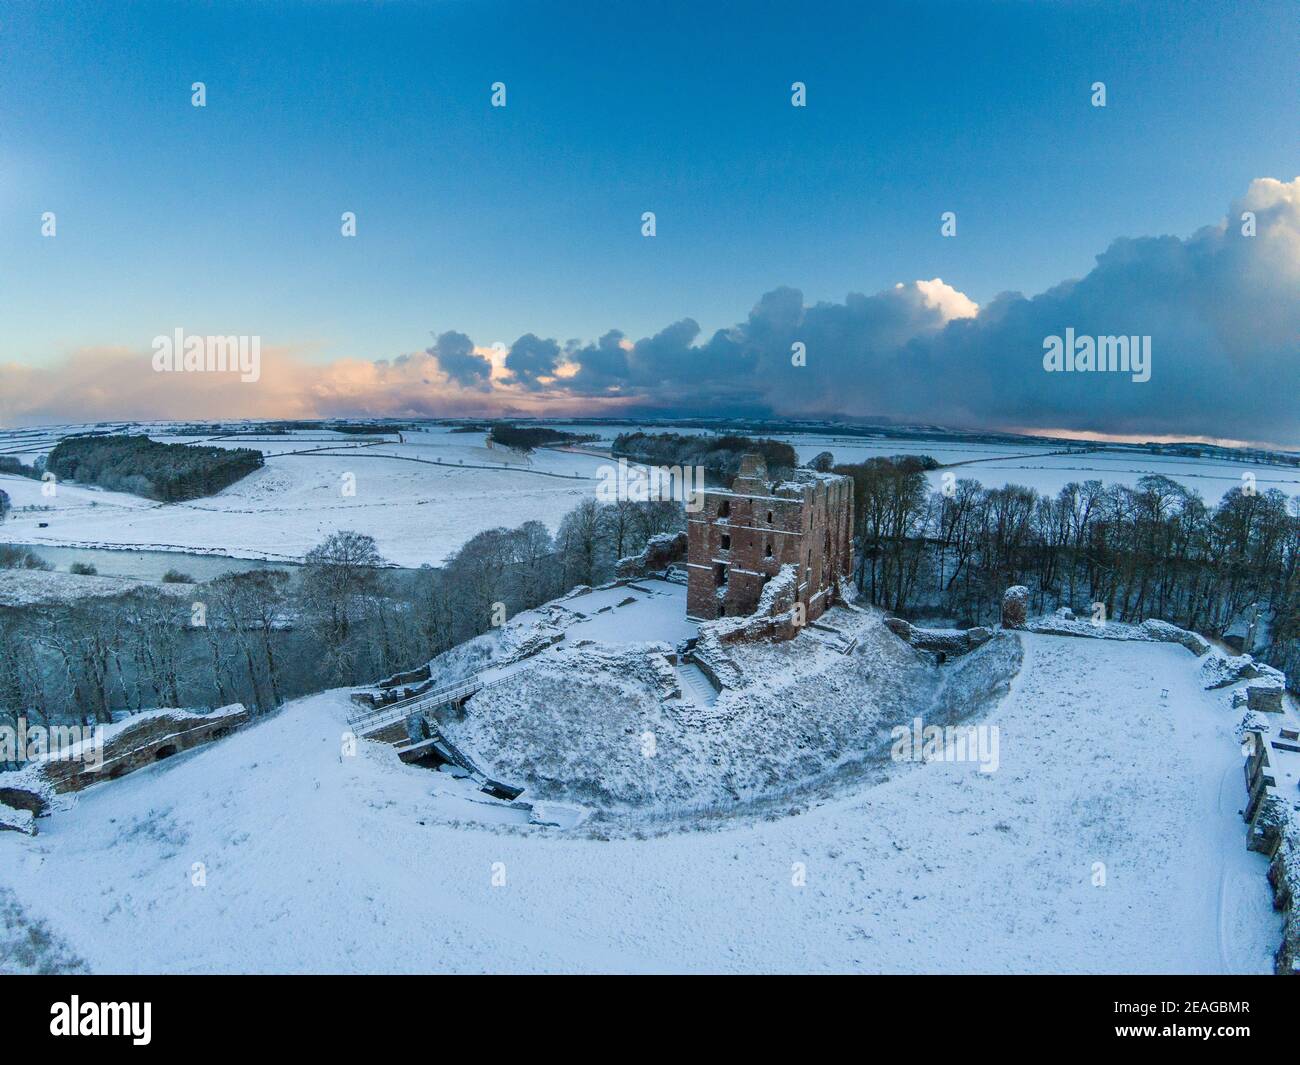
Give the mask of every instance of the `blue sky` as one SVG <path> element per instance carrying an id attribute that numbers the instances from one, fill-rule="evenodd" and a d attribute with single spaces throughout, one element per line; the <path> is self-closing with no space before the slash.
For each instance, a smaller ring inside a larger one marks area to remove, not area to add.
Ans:
<path id="1" fill-rule="evenodd" d="M 708 329 L 735 322 L 767 288 L 795 284 L 811 301 L 937 275 L 981 302 L 1005 288 L 1033 292 L 1083 272 L 1116 235 L 1185 234 L 1216 217 L 1251 178 L 1296 169 L 1296 142 L 1278 121 L 1297 104 L 1295 9 L 1282 5 L 949 4 L 284 4 L 28 5 L 19 0 L 4 18 L 0 140 L 6 358 L 49 358 L 68 345 L 138 343 L 178 320 L 322 345 L 322 353 L 381 357 L 421 347 L 431 329 L 457 328 L 486 343 L 526 333 L 591 338 L 613 326 L 638 337 L 688 313 Z M 338 237 L 338 215 L 348 208 L 360 216 L 356 242 Z M 41 211 L 58 212 L 59 239 L 40 240 Z M 1107 81 L 1108 108 L 1086 106 L 1092 81 Z M 958 212 L 958 239 L 939 237 L 941 211 Z M 808 84 L 808 108 L 789 106 L 791 81 Z M 489 108 L 489 84 L 506 82 L 508 107 Z M 641 211 L 657 212 L 658 237 L 639 236 Z M 190 107 L 191 81 L 207 82 L 209 106 Z"/>
<path id="2" fill-rule="evenodd" d="M 43 367 L 82 347 L 140 347 L 179 324 L 194 332 L 255 333 L 315 360 L 391 358 L 429 345 L 431 331 L 461 330 L 483 345 L 524 335 L 593 340 L 612 327 L 636 340 L 688 315 L 707 333 L 742 320 L 764 291 L 793 285 L 809 304 L 937 276 L 982 305 L 1004 289 L 1032 294 L 1087 273 L 1114 237 L 1190 233 L 1221 218 L 1254 178 L 1296 175 L 1297 32 L 1290 3 L 807 3 L 38 4 L 9 0 L 0 20 L 0 361 Z M 339 237 L 341 211 L 358 213 L 358 238 Z M 939 236 L 940 212 L 957 211 L 958 237 Z M 57 212 L 58 238 L 40 237 L 41 212 Z M 508 107 L 489 107 L 491 82 L 506 82 Z M 190 82 L 206 82 L 208 107 L 190 106 Z M 790 107 L 792 81 L 807 83 L 808 107 Z M 640 236 L 640 213 L 657 212 L 658 236 Z M 1107 83 L 1107 108 L 1088 105 L 1093 81 Z"/>

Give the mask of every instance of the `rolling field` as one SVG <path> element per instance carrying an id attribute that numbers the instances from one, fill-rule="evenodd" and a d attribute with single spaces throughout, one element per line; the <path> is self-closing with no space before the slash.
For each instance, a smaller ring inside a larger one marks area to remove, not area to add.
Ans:
<path id="1" fill-rule="evenodd" d="M 527 456 L 488 446 L 483 433 L 455 433 L 445 426 L 431 425 L 378 439 L 316 429 L 269 436 L 179 436 L 160 425 L 149 434 L 160 441 L 258 448 L 267 458 L 265 467 L 213 497 L 169 505 L 89 486 L 60 483 L 54 496 L 44 495 L 39 481 L 0 474 L 0 488 L 9 494 L 15 510 L 0 528 L 0 541 L 83 547 L 130 547 L 277 560 L 295 560 L 335 530 L 350 529 L 374 536 L 384 557 L 401 566 L 437 565 L 478 531 L 538 519 L 554 530 L 565 513 L 596 488 L 601 456 L 542 449 Z M 1275 488 L 1300 496 L 1300 468 L 1157 455 L 1126 448 L 1060 453 L 1060 444 L 1025 442 L 993 444 L 940 435 L 928 440 L 802 434 L 784 434 L 803 461 L 830 450 L 838 462 L 860 462 L 874 456 L 924 453 L 944 465 L 929 476 L 936 490 L 945 471 L 992 486 L 1015 482 L 1052 494 L 1070 481 L 1096 480 L 1133 485 L 1143 474 L 1161 473 L 1195 490 L 1213 504 L 1251 472 L 1259 489 Z M 0 452 L 31 463 L 64 436 L 85 426 L 0 431 Z M 572 430 L 600 435 L 592 449 L 606 448 L 625 426 L 573 426 Z"/>

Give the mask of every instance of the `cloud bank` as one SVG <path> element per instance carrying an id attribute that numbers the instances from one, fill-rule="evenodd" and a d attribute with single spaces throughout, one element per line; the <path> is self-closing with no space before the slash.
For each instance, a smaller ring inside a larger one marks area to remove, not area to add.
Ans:
<path id="1" fill-rule="evenodd" d="M 197 374 L 152 374 L 147 350 L 85 349 L 55 368 L 0 366 L 0 418 L 7 423 L 135 418 L 397 416 L 637 414 L 883 416 L 968 427 L 1065 430 L 1153 437 L 1194 436 L 1300 445 L 1300 182 L 1256 179 L 1223 220 L 1191 235 L 1116 239 L 1087 275 L 1031 297 L 1005 292 L 982 307 L 940 279 L 912 281 L 871 295 L 851 293 L 841 302 L 805 303 L 800 290 L 782 287 L 764 294 L 742 322 L 705 336 L 696 321 L 686 317 L 634 342 L 615 329 L 593 342 L 564 342 L 527 333 L 503 352 L 477 347 L 465 333 L 443 332 L 431 348 L 390 360 L 313 363 L 291 348 L 264 348 L 262 380 L 253 385 Z M 1044 339 L 1070 329 L 1080 336 L 1151 336 L 1151 379 L 1143 384 L 1117 373 L 1046 373 L 1042 361 Z M 803 366 L 791 359 L 796 343 L 807 352 Z"/>

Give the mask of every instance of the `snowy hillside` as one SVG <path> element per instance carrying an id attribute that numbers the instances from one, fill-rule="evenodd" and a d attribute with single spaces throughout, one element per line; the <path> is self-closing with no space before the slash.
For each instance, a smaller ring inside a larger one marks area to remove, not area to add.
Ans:
<path id="1" fill-rule="evenodd" d="M 975 716 L 1001 730 L 1000 768 L 988 774 L 972 763 L 881 763 L 878 773 L 838 779 L 747 815 L 699 820 L 691 831 L 662 824 L 626 831 L 592 821 L 570 832 L 532 826 L 505 804 L 485 802 L 444 774 L 401 765 L 391 747 L 363 742 L 353 758 L 340 755 L 348 701 L 341 691 L 304 699 L 230 738 L 82 793 L 44 822 L 38 838 L 0 832 L 1 970 L 39 964 L 11 949 L 24 930 L 38 929 L 43 963 L 66 968 L 79 959 L 93 971 L 823 971 L 1268 972 L 1279 930 L 1260 857 L 1243 849 L 1241 758 L 1225 691 L 1204 691 L 1194 657 L 1180 646 L 1018 634 L 1025 660 L 1007 695 Z"/>

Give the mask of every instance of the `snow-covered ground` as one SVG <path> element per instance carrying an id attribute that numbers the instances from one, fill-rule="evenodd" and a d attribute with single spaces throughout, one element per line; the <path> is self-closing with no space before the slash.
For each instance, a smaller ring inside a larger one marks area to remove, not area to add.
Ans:
<path id="1" fill-rule="evenodd" d="M 339 691 L 304 699 L 230 738 L 89 790 L 41 824 L 41 836 L 0 835 L 0 902 L 53 935 L 50 957 L 79 956 L 93 971 L 512 971 L 1267 972 L 1279 932 L 1260 856 L 1244 850 L 1242 765 L 1226 691 L 1203 691 L 1195 657 L 1175 644 L 1101 642 L 1023 633 L 1024 663 L 1008 694 L 982 720 L 1000 729 L 1000 768 L 987 774 L 971 763 L 885 764 L 880 776 L 759 813 L 601 836 L 593 821 L 574 831 L 510 825 L 505 811 L 448 791 L 445 775 L 400 765 L 392 748 L 363 742 L 355 758 L 339 754 L 348 701 Z"/>
<path id="2" fill-rule="evenodd" d="M 241 558 L 295 560 L 339 528 L 374 535 L 382 554 L 400 566 L 437 565 L 478 531 L 539 519 L 554 531 L 563 515 L 595 489 L 604 459 L 597 455 L 541 449 L 528 456 L 488 446 L 483 433 L 455 433 L 445 426 L 428 425 L 382 443 L 318 429 L 255 437 L 170 436 L 171 426 L 158 426 L 150 435 L 163 441 L 261 449 L 267 466 L 214 496 L 186 503 L 164 505 L 127 494 L 71 484 L 57 486 L 55 497 L 43 496 L 41 482 L 0 474 L 0 488 L 10 495 L 15 511 L 0 528 L 0 540 L 32 544 L 138 548 L 225 554 Z M 948 472 L 993 486 L 1016 482 L 1053 494 L 1071 480 L 1134 484 L 1145 473 L 1162 473 L 1198 491 L 1212 504 L 1250 472 L 1258 489 L 1279 488 L 1291 495 L 1300 494 L 1300 468 L 1178 458 L 1118 450 L 1053 456 L 1060 445 L 1033 442 L 990 444 L 939 434 L 929 441 L 773 432 L 793 444 L 802 462 L 827 449 L 841 462 L 859 462 L 873 456 L 924 454 L 952 467 Z M 0 453 L 15 455 L 29 464 L 72 428 L 0 431 Z M 608 446 L 617 434 L 636 426 L 559 426 L 600 437 L 593 447 Z M 648 431 L 704 432 L 685 427 L 645 426 Z M 944 470 L 930 475 L 937 490 Z"/>
<path id="3" fill-rule="evenodd" d="M 471 752 L 488 775 L 528 789 L 537 798 L 599 807 L 606 819 L 627 823 L 646 818 L 669 820 L 698 817 L 701 811 L 734 816 L 738 804 L 778 803 L 815 785 L 828 795 L 847 779 L 877 769 L 888 751 L 880 730 L 916 714 L 936 723 L 954 723 L 998 698 L 1019 663 L 1019 644 L 1001 637 L 942 671 L 885 629 L 878 613 L 835 607 L 823 614 L 816 624 L 834 627 L 835 634 L 808 627 L 793 641 L 738 643 L 726 647 L 732 685 L 711 700 L 702 690 L 682 690 L 682 679 L 659 653 L 672 648 L 628 640 L 630 626 L 610 627 L 607 642 L 579 645 L 573 625 L 564 629 L 566 640 L 535 657 L 526 673 L 478 692 L 465 713 L 442 720 L 443 733 Z M 582 604 L 586 595 L 560 602 Z"/>
<path id="4" fill-rule="evenodd" d="M 94 598 L 118 596 L 147 585 L 177 597 L 189 594 L 188 586 L 183 584 L 163 584 L 116 577 L 75 575 L 67 573 L 22 569 L 0 569 L 0 606 L 21 607 L 71 603 L 89 597 Z"/>

